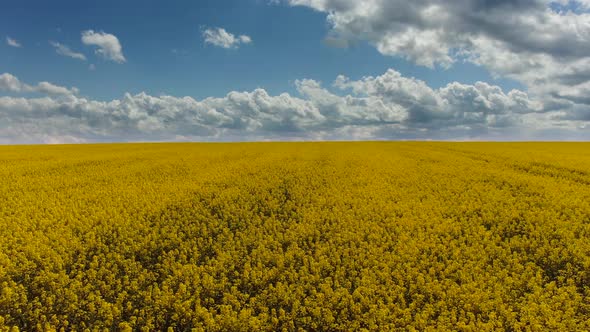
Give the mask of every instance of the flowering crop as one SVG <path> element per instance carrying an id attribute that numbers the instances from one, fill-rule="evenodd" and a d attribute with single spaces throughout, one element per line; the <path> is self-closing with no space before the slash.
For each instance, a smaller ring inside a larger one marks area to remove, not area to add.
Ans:
<path id="1" fill-rule="evenodd" d="M 590 330 L 590 143 L 416 143 L 367 142 L 353 143 L 146 144 L 0 147 L 0 331 L 158 331 L 435 331 L 444 330 L 475 331 L 575 331 Z"/>

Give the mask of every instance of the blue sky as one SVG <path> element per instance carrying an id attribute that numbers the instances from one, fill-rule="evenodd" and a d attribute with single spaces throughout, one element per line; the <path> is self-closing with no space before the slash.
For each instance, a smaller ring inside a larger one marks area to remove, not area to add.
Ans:
<path id="1" fill-rule="evenodd" d="M 509 79 L 494 80 L 485 68 L 467 63 L 459 63 L 447 70 L 432 69 L 416 65 L 399 57 L 385 56 L 363 41 L 348 49 L 329 46 L 324 41 L 328 32 L 325 14 L 307 8 L 271 5 L 261 0 L 178 1 L 173 4 L 157 0 L 103 1 L 94 4 L 80 1 L 23 1 L 3 3 L 0 15 L 0 30 L 26 47 L 13 48 L 3 44 L 0 56 L 1 67 L 25 81 L 34 82 L 46 80 L 65 86 L 76 86 L 86 95 L 103 100 L 118 98 L 125 92 L 138 93 L 142 91 L 155 95 L 166 94 L 204 98 L 208 96 L 222 96 L 231 91 L 248 91 L 261 87 L 274 94 L 285 92 L 296 94 L 293 82 L 298 79 L 307 78 L 329 83 L 338 75 L 343 74 L 352 78 L 380 74 L 392 67 L 405 75 L 420 78 L 433 87 L 439 87 L 453 81 L 472 83 L 479 81 L 491 81 L 507 89 L 523 86 Z M 127 61 L 123 66 L 97 57 L 80 42 L 80 32 L 89 29 L 115 34 L 121 42 Z M 230 32 L 248 34 L 253 40 L 253 44 L 235 49 L 224 49 L 205 44 L 201 35 L 203 27 L 222 27 Z M 87 55 L 89 60 L 84 62 L 58 55 L 49 44 L 49 40 L 59 42 Z M 95 64 L 97 71 L 88 71 L 89 64 Z"/>
<path id="2" fill-rule="evenodd" d="M 16 125 L 23 122 L 12 98 L 26 96 L 29 110 L 44 95 L 60 105 L 57 110 L 79 106 L 82 100 L 97 102 L 125 101 L 124 95 L 137 96 L 144 91 L 143 101 L 133 100 L 132 105 L 161 103 L 157 111 L 144 108 L 132 111 L 146 113 L 142 123 L 163 121 L 162 117 L 193 118 L 211 110 L 232 118 L 231 124 L 195 123 L 208 128 L 206 138 L 197 130 L 152 126 L 153 131 L 133 125 L 134 136 L 128 137 L 106 127 L 95 128 L 82 121 L 84 109 L 76 110 L 76 116 L 44 112 L 44 117 L 73 127 L 63 128 L 47 124 L 31 142 L 44 142 L 44 137 L 62 137 L 90 141 L 115 140 L 192 140 L 334 139 L 493 139 L 509 137 L 515 139 L 543 139 L 546 132 L 564 132 L 564 139 L 587 138 L 588 104 L 583 97 L 588 89 L 588 77 L 579 75 L 590 62 L 584 51 L 589 38 L 583 33 L 588 23 L 588 1 L 515 1 L 463 0 L 463 5 L 450 1 L 426 1 L 422 8 L 403 1 L 301 0 L 229 0 L 205 1 L 109 0 L 98 2 L 20 0 L 0 3 L 0 76 L 0 95 L 5 106 L 0 111 L 12 117 L 0 124 L 0 142 L 21 142 L 24 129 Z M 254 96 L 256 91 L 264 91 L 272 108 L 238 109 L 237 101 L 176 106 L 182 114 L 154 116 L 154 112 L 174 108 L 164 101 L 147 98 L 169 95 L 180 99 L 187 96 L 199 102 L 211 97 L 224 98 L 233 92 L 245 93 L 245 99 Z M 125 62 L 117 62 L 100 54 L 101 46 L 83 42 L 82 33 L 89 30 L 115 38 L 121 46 Z M 248 36 L 251 41 L 227 49 L 205 41 L 206 29 L 222 29 L 236 37 Z M 69 100 L 63 93 L 50 93 L 34 84 L 48 82 L 57 87 L 75 88 Z M 115 106 L 106 104 L 91 111 L 114 116 Z M 57 54 L 55 42 L 70 49 L 78 58 Z M 313 119 L 292 119 L 284 107 L 295 114 L 317 114 Z M 332 86 L 340 74 L 349 81 L 339 87 Z M 349 47 L 335 47 L 326 38 L 344 42 Z M 561 79 L 561 73 L 576 77 L 571 84 Z M 267 114 L 273 114 L 277 123 L 266 125 Z M 286 101 L 277 97 L 288 92 L 294 99 Z M 378 113 L 375 105 L 386 107 L 388 114 Z M 376 89 L 385 80 L 392 85 Z M 580 25 L 576 34 L 568 26 Z M 512 17 L 510 24 L 503 24 L 505 17 Z M 44 119 L 27 118 L 33 124 Z M 531 136 L 518 136 L 525 131 Z"/>

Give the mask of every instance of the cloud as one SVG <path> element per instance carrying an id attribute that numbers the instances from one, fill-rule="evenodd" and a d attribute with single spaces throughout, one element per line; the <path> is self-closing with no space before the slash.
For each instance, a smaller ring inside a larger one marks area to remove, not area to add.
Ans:
<path id="1" fill-rule="evenodd" d="M 71 88 L 69 89 L 65 87 L 55 85 L 51 83 L 47 82 L 41 82 L 35 87 L 33 87 L 33 91 L 40 93 L 57 96 L 57 95 L 70 96 L 78 94 L 79 90 L 76 88 Z"/>
<path id="2" fill-rule="evenodd" d="M 65 87 L 55 85 L 51 83 L 47 82 L 41 82 L 34 86 L 29 85 L 21 82 L 18 78 L 9 73 L 5 73 L 0 76 L 0 91 L 5 91 L 13 93 L 39 93 L 54 96 L 71 96 L 75 95 L 79 92 L 77 88 L 73 88 L 69 89 Z"/>
<path id="3" fill-rule="evenodd" d="M 250 44 L 252 41 L 251 37 L 245 35 L 241 35 L 237 36 L 233 34 L 228 32 L 222 28 L 206 28 L 202 33 L 205 43 L 210 44 L 227 49 L 236 48 L 243 44 Z"/>
<path id="4" fill-rule="evenodd" d="M 191 97 L 153 96 L 143 93 L 133 95 L 126 93 L 122 98 L 109 101 L 100 101 L 81 97 L 75 88 L 65 88 L 44 81 L 34 86 L 23 83 L 10 73 L 0 75 L 0 90 L 16 93 L 34 92 L 43 95 L 36 97 L 3 96 L 0 100 L 0 143 L 19 143 L 186 140 L 213 141 L 245 140 L 402 139 L 543 139 L 542 133 L 563 134 L 565 138 L 590 139 L 587 127 L 590 121 L 590 108 L 582 108 L 570 102 L 559 102 L 549 105 L 533 99 L 525 92 L 518 90 L 506 92 L 499 87 L 480 82 L 470 85 L 455 82 L 435 90 L 419 79 L 405 77 L 395 70 L 389 70 L 382 75 L 355 80 L 342 76 L 337 77 L 330 89 L 315 80 L 299 80 L 295 83 L 299 96 L 287 94 L 271 95 L 263 89 L 246 92 L 231 91 L 225 97 L 197 100 Z"/>
<path id="5" fill-rule="evenodd" d="M 127 61 L 123 54 L 121 45 L 118 38 L 114 35 L 103 32 L 96 32 L 92 30 L 82 31 L 82 41 L 85 45 L 89 45 L 99 47 L 95 52 L 104 58 L 118 63 L 123 63 Z"/>
<path id="6" fill-rule="evenodd" d="M 484 129 L 497 128 L 516 125 L 521 114 L 543 112 L 543 104 L 537 101 L 531 100 L 525 92 L 516 90 L 505 93 L 500 87 L 481 82 L 471 85 L 467 85 L 455 82 L 436 90 L 427 86 L 425 82 L 412 78 L 403 77 L 400 73 L 390 69 L 382 75 L 377 77 L 366 77 L 357 81 L 350 81 L 347 77 L 339 76 L 334 83 L 335 87 L 342 89 L 349 89 L 356 95 L 363 95 L 381 102 L 385 105 L 397 105 L 406 111 L 406 118 L 403 123 L 408 127 L 435 130 L 443 128 L 462 127 L 478 127 Z"/>
<path id="7" fill-rule="evenodd" d="M 12 38 L 7 36 L 6 38 L 6 42 L 8 46 L 19 48 L 23 46 L 16 40 Z"/>
<path id="8" fill-rule="evenodd" d="M 16 93 L 24 91 L 23 90 L 23 85 L 18 78 L 8 73 L 3 73 L 5 74 L 0 75 L 0 91 L 16 92 Z"/>
<path id="9" fill-rule="evenodd" d="M 539 98 L 550 96 L 569 100 L 575 103 L 587 105 L 589 100 L 577 98 L 586 94 L 585 83 L 590 80 L 590 1 L 561 0 L 557 1 L 541 0 L 420 0 L 416 1 L 396 0 L 283 0 L 282 2 L 294 6 L 305 6 L 326 14 L 330 30 L 327 39 L 332 40 L 367 41 L 384 55 L 401 57 L 427 67 L 449 67 L 458 61 L 468 61 L 485 67 L 494 75 L 514 79 L 526 85 L 530 93 Z"/>
<path id="10" fill-rule="evenodd" d="M 66 45 L 64 45 L 60 43 L 52 41 L 49 41 L 50 45 L 54 47 L 56 51 L 56 53 L 65 56 L 80 60 L 85 61 L 87 60 L 85 55 L 81 53 L 78 53 L 73 51 Z"/>

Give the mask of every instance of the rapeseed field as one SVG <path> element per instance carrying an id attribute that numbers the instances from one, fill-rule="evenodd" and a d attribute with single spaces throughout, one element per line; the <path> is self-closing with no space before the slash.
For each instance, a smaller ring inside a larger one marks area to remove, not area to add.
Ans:
<path id="1" fill-rule="evenodd" d="M 483 143 L 369 142 L 365 143 L 132 144 L 55 146 L 0 146 L 0 331 L 473 331 L 590 331 L 590 143 Z"/>

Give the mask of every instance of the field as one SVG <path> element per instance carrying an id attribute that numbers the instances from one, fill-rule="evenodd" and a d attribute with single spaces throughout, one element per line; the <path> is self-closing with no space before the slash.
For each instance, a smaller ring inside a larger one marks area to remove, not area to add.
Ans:
<path id="1" fill-rule="evenodd" d="M 590 143 L 483 143 L 369 142 L 363 143 L 145 144 L 58 146 L 0 146 L 0 331 L 159 331 L 444 331 L 590 331 Z"/>

